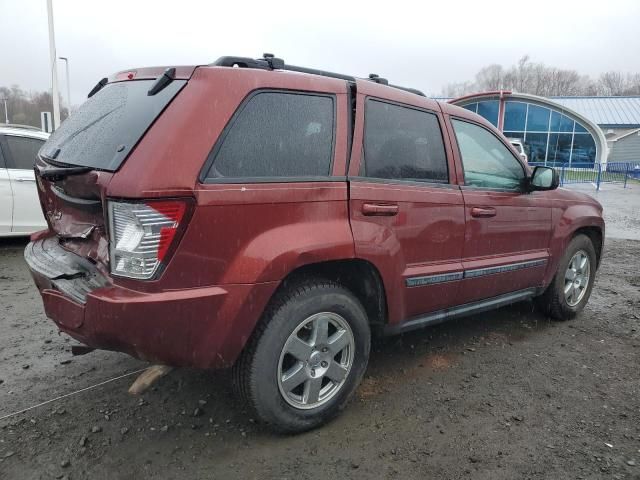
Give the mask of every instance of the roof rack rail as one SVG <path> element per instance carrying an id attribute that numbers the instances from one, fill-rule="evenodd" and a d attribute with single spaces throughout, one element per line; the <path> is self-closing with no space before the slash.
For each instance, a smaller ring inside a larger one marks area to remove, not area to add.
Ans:
<path id="1" fill-rule="evenodd" d="M 229 67 L 250 68 L 266 70 L 273 70 L 277 69 L 317 75 L 345 80 L 351 82 L 355 82 L 357 77 L 326 71 L 285 64 L 284 60 L 269 53 L 264 53 L 263 58 L 257 59 L 246 57 L 224 56 L 219 58 L 209 66 L 220 66 Z M 416 89 L 390 84 L 387 79 L 380 77 L 376 74 L 370 74 L 367 80 L 418 95 L 422 96 L 426 96 L 424 93 Z"/>

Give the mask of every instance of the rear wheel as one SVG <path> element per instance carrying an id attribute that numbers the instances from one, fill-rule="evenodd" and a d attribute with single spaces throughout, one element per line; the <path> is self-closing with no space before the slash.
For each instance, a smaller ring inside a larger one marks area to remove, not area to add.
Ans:
<path id="1" fill-rule="evenodd" d="M 301 432 L 321 425 L 336 415 L 346 404 L 353 394 L 361 379 L 367 366 L 370 346 L 370 332 L 365 310 L 355 296 L 341 285 L 327 281 L 307 281 L 280 295 L 267 312 L 234 368 L 236 388 L 242 398 L 261 420 L 269 424 L 276 430 L 287 432 Z"/>
<path id="2" fill-rule="evenodd" d="M 555 276 L 545 293 L 537 299 L 538 306 L 546 313 L 558 320 L 565 320 L 573 318 L 583 310 L 590 296 L 595 278 L 597 260 L 595 250 L 591 241 L 587 236 L 579 234 L 571 240 L 560 262 Z"/>

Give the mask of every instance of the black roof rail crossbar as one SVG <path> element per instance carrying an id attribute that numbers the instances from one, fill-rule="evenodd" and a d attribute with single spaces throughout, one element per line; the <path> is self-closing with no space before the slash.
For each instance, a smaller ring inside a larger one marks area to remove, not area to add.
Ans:
<path id="1" fill-rule="evenodd" d="M 327 71 L 285 64 L 284 60 L 276 57 L 271 54 L 265 53 L 263 59 L 254 59 L 247 57 L 224 56 L 217 59 L 211 66 L 237 67 L 244 68 L 253 68 L 267 70 L 279 69 L 328 77 L 354 82 L 356 81 L 356 77 Z M 370 74 L 367 80 L 371 81 L 422 96 L 426 96 L 424 93 L 416 89 L 389 84 L 387 80 L 378 76 L 377 74 Z"/>
<path id="2" fill-rule="evenodd" d="M 239 67 L 244 68 L 255 68 L 269 70 L 271 69 L 269 63 L 262 59 L 254 59 L 247 57 L 224 56 L 219 58 L 209 66 Z"/>
<path id="3" fill-rule="evenodd" d="M 290 65 L 284 65 L 283 70 L 305 73 L 346 80 L 347 81 L 355 82 L 356 78 L 352 76 L 330 72 L 322 70 L 313 69 L 309 68 Z"/>

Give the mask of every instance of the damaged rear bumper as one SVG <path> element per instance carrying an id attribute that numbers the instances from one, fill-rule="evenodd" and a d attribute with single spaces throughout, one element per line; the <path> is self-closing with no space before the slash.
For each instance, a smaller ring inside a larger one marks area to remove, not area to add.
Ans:
<path id="1" fill-rule="evenodd" d="M 124 352 L 147 361 L 169 365 L 205 368 L 225 367 L 232 365 L 242 349 L 263 309 L 277 285 L 273 283 L 228 285 L 155 292 L 141 292 L 115 285 L 87 260 L 62 248 L 54 236 L 33 241 L 25 248 L 25 258 L 42 297 L 46 315 L 64 332 L 90 347 Z"/>
<path id="2" fill-rule="evenodd" d="M 61 247 L 56 236 L 29 243 L 25 249 L 24 257 L 32 272 L 37 272 L 41 275 L 36 278 L 36 283 L 44 277 L 43 287 L 48 288 L 53 288 L 63 293 L 78 303 L 85 303 L 87 294 L 92 291 L 108 285 L 109 281 L 90 261 L 68 251 Z"/>

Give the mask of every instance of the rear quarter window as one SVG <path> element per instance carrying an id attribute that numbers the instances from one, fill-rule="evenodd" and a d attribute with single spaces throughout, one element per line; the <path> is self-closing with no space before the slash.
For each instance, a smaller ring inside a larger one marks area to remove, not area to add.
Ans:
<path id="1" fill-rule="evenodd" d="M 248 179 L 325 177 L 330 175 L 333 153 L 335 114 L 335 101 L 331 95 L 264 91 L 252 95 L 238 110 L 210 155 L 211 166 L 204 181 L 223 181 L 227 179 Z"/>

